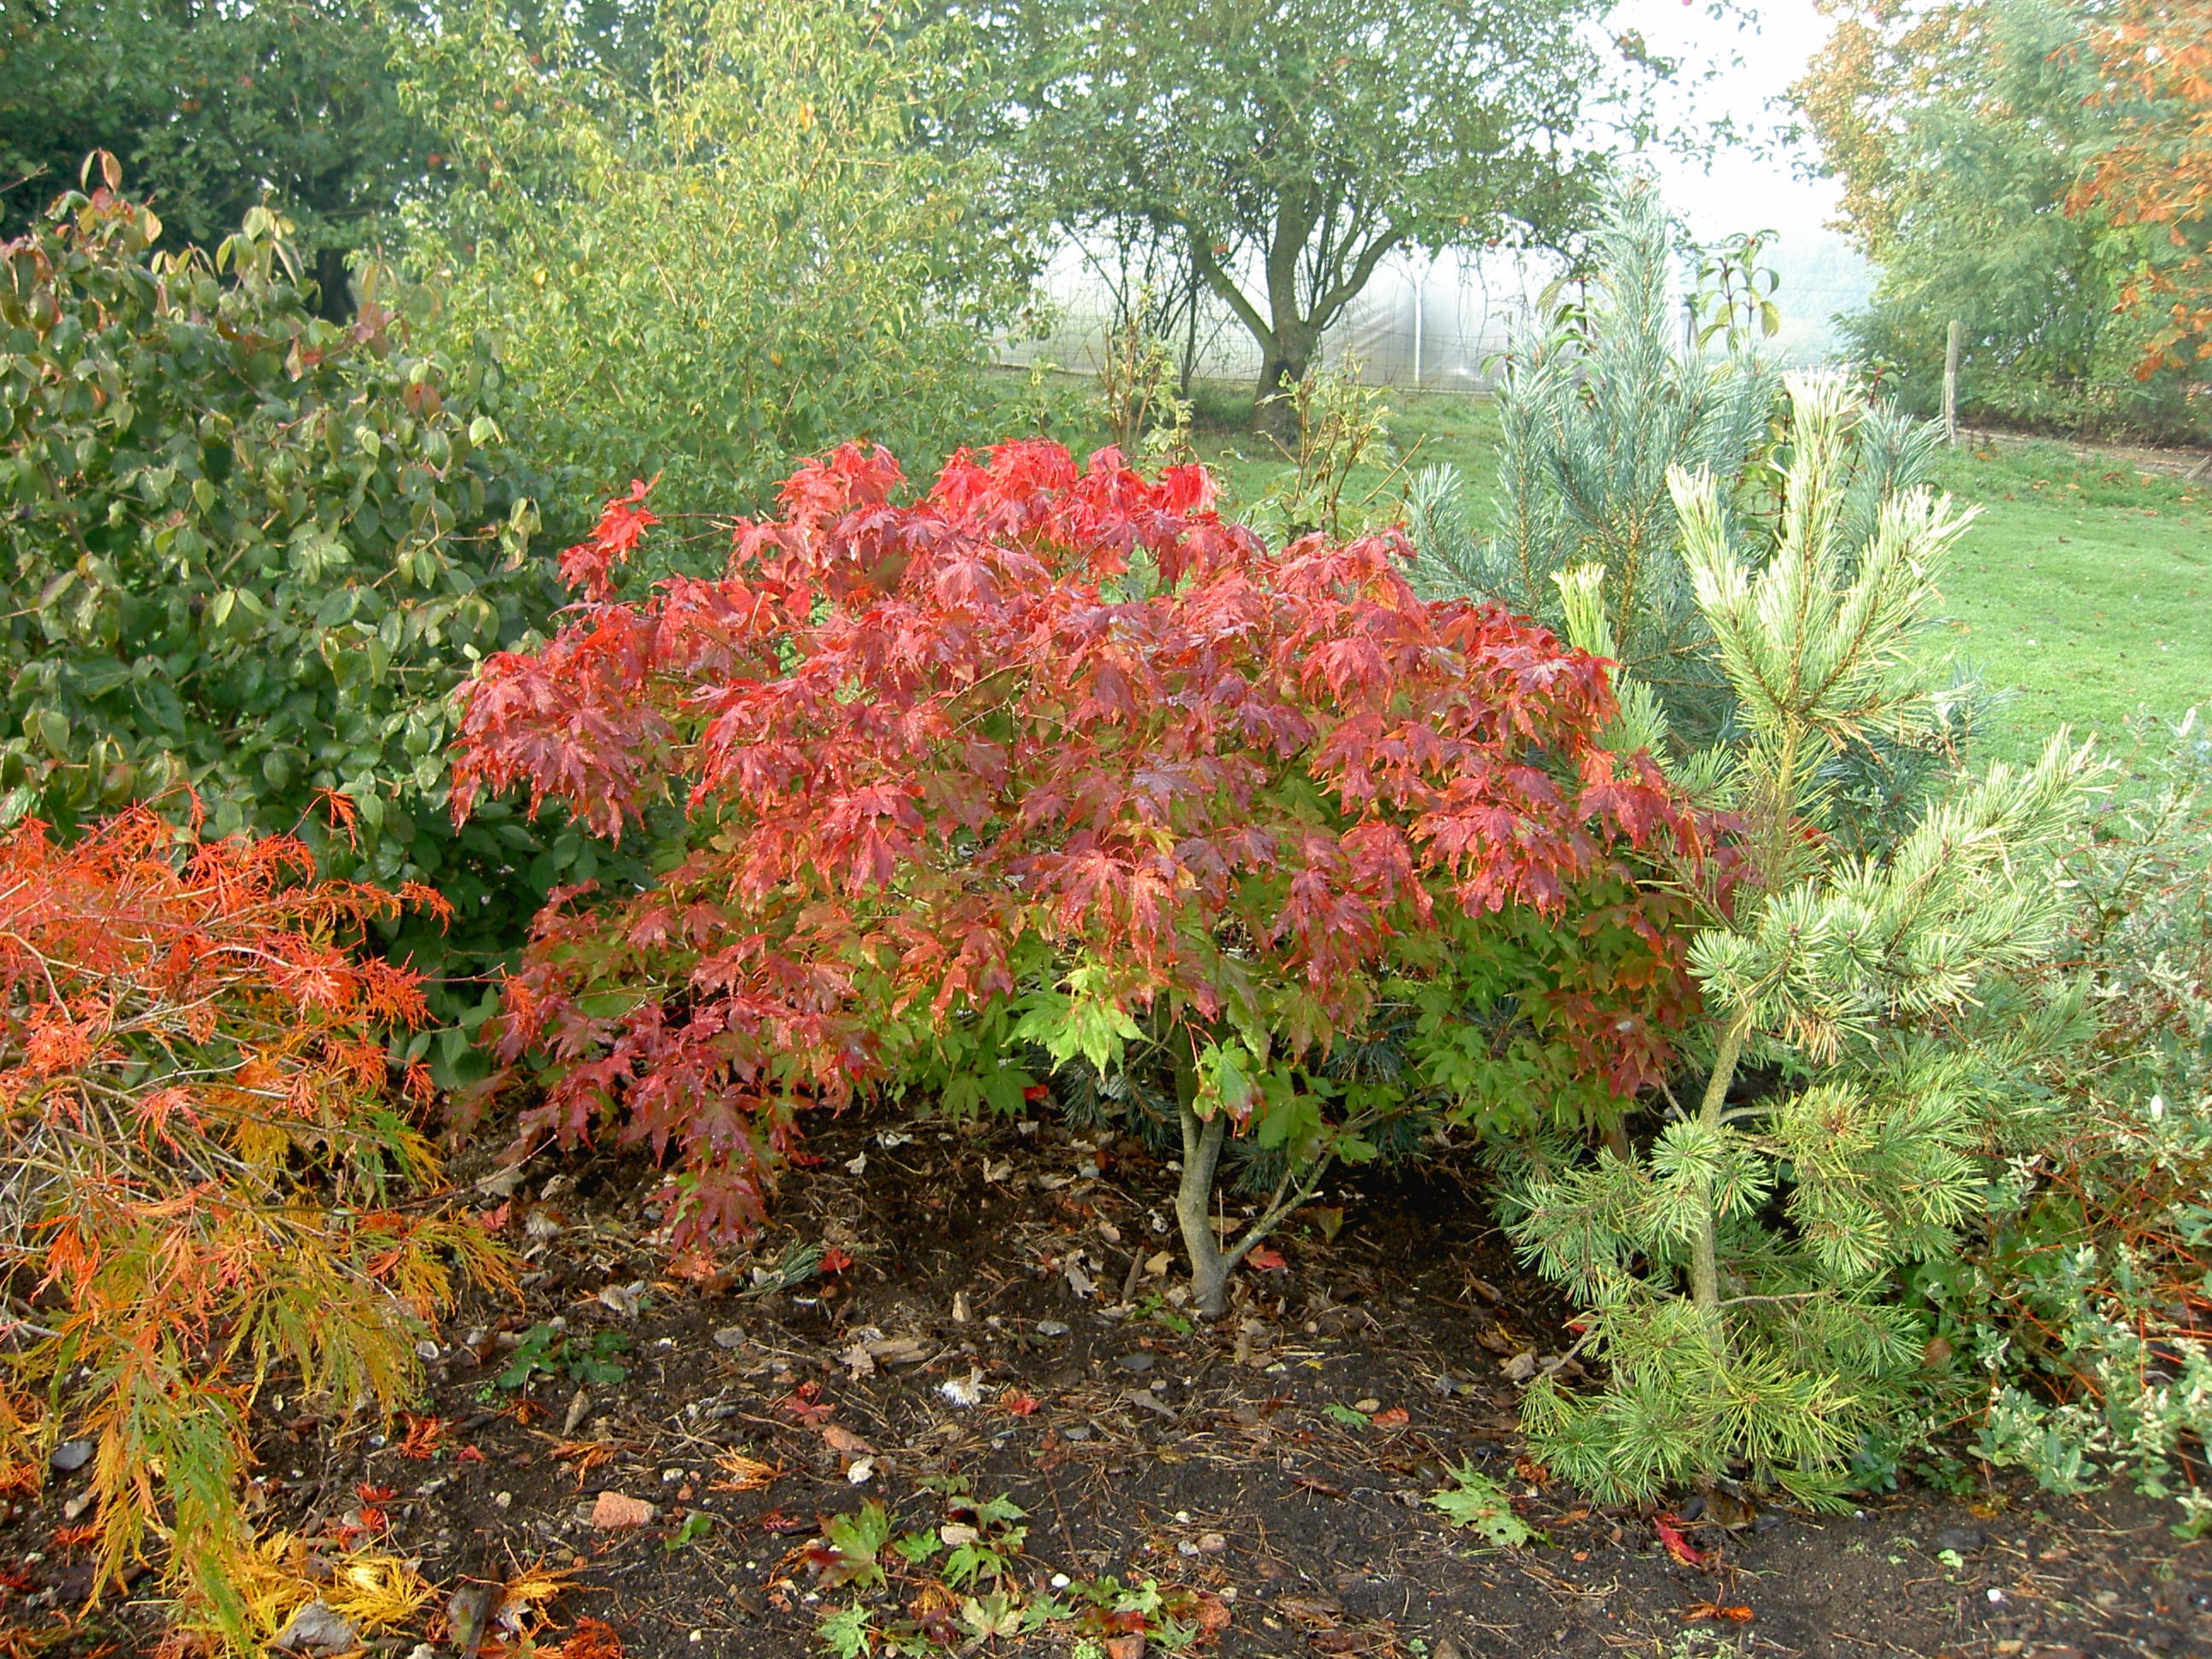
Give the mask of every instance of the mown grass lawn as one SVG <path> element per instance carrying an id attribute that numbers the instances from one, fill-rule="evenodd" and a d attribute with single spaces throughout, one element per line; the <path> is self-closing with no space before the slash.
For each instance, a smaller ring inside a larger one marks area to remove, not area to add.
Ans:
<path id="1" fill-rule="evenodd" d="M 1996 752 L 2019 752 L 2062 723 L 2115 740 L 2131 714 L 2179 719 L 2189 708 L 2212 702 L 2212 490 L 2100 458 L 2082 459 L 2063 446 L 2039 443 L 1960 450 L 1945 458 L 1938 476 L 1944 487 L 1983 509 L 1952 558 L 1945 584 L 1954 657 L 2010 697 L 1990 738 Z"/>
<path id="2" fill-rule="evenodd" d="M 1946 569 L 1947 637 L 1952 658 L 2002 696 L 1984 752 L 2023 758 L 2061 723 L 2124 745 L 2127 719 L 2141 714 L 2175 721 L 2194 705 L 2212 705 L 2212 487 L 2136 469 L 2124 454 L 2080 454 L 2058 443 L 2010 442 L 1948 453 L 1938 467 L 1939 485 L 1982 509 Z M 1432 463 L 1450 464 L 1462 471 L 1478 523 L 1490 512 L 1498 430 L 1488 402 L 1462 396 L 1396 393 L 1390 398 L 1390 453 L 1356 473 L 1348 497 L 1387 517 L 1411 474 Z M 1236 396 L 1208 390 L 1200 396 L 1199 449 L 1221 479 L 1232 511 L 1258 500 L 1284 473 L 1286 459 L 1265 441 L 1237 428 Z"/>

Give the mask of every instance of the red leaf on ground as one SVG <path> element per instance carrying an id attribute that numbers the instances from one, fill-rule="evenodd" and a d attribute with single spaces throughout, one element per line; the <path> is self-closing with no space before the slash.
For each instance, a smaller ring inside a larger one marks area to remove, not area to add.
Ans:
<path id="1" fill-rule="evenodd" d="M 1388 1428 L 1404 1426 L 1410 1421 L 1409 1413 L 1403 1407 L 1391 1407 L 1373 1413 L 1370 1419 L 1372 1425 Z"/>
<path id="2" fill-rule="evenodd" d="M 823 1274 L 841 1273 L 853 1266 L 854 1258 L 843 1249 L 833 1246 L 824 1250 L 820 1260 L 819 1267 Z"/>
<path id="3" fill-rule="evenodd" d="M 1685 1565 L 1695 1567 L 1704 1567 L 1708 1557 L 1691 1544 L 1670 1516 L 1662 1515 L 1654 1517 L 1654 1526 L 1662 1544 L 1669 1554 Z"/>
<path id="4" fill-rule="evenodd" d="M 805 1425 L 819 1427 L 834 1414 L 835 1406 L 817 1402 L 821 1385 L 811 1381 L 803 1384 L 780 1403 L 781 1409 L 792 1414 Z"/>
<path id="5" fill-rule="evenodd" d="M 1285 1259 L 1279 1252 L 1261 1245 L 1249 1252 L 1247 1260 L 1251 1267 L 1256 1271 L 1284 1271 L 1287 1266 Z"/>
<path id="6" fill-rule="evenodd" d="M 1010 1414 L 1025 1418 L 1034 1413 L 1039 1407 L 1039 1401 L 1035 1398 L 1018 1389 L 1010 1389 L 1001 1396 L 1000 1404 Z"/>

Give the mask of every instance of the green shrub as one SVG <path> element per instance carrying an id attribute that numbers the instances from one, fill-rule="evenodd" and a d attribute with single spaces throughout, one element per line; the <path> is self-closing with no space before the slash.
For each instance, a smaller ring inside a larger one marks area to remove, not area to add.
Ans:
<path id="1" fill-rule="evenodd" d="M 2068 1492 L 2118 1475 L 2148 1494 L 2176 1496 L 2191 1528 L 2212 1522 L 2201 1460 L 2212 1423 L 2212 750 L 2191 716 L 2174 743 L 2146 744 L 2144 771 L 2122 787 L 2069 866 L 2075 890 L 2073 925 L 2052 968 L 1993 1013 L 2028 1035 L 1982 1083 L 1988 1109 L 1986 1219 L 1968 1251 L 1925 1267 L 1913 1279 L 1934 1318 L 1932 1422 L 1971 1425 L 1980 1457 L 2028 1470 L 2045 1486 Z"/>
<path id="2" fill-rule="evenodd" d="M 596 854 L 577 837 L 494 817 L 457 832 L 447 814 L 450 692 L 471 663 L 518 641 L 558 603 L 544 570 L 525 557 L 535 518 L 501 433 L 501 374 L 487 350 L 447 359 L 420 349 L 421 295 L 386 297 L 373 272 L 360 318 L 343 329 L 316 318 L 276 217 L 259 208 L 215 253 L 159 252 L 155 216 L 118 197 L 109 161 L 106 188 L 62 198 L 51 221 L 0 252 L 0 537 L 15 603 L 0 642 L 7 686 L 0 745 L 0 820 L 40 817 L 65 835 L 126 801 L 154 799 L 176 816 L 200 814 L 203 834 L 297 833 L 327 873 L 391 886 L 411 878 L 437 886 L 457 908 L 450 933 L 427 921 L 389 938 L 429 974 L 476 965 L 518 939 L 548 886 L 592 872 Z M 453 1063 L 464 1046 L 453 1036 L 437 1057 Z"/>

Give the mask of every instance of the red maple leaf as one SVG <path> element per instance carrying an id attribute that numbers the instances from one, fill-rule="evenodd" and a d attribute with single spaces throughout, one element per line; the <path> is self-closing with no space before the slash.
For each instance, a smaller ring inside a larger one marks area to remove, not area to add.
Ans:
<path id="1" fill-rule="evenodd" d="M 1663 1514 L 1654 1516 L 1654 1526 L 1662 1545 L 1669 1554 L 1686 1565 L 1702 1569 L 1709 1557 L 1692 1545 L 1680 1529 L 1676 1517 Z"/>

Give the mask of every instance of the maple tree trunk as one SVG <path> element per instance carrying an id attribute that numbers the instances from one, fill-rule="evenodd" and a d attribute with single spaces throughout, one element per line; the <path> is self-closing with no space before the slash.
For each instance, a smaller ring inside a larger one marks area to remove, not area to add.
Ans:
<path id="1" fill-rule="evenodd" d="M 1213 1230 L 1210 1212 L 1215 1174 L 1225 1134 L 1225 1119 L 1200 1120 L 1188 1102 L 1180 1105 L 1183 1157 L 1175 1207 L 1190 1264 L 1193 1302 L 1195 1311 L 1206 1319 L 1218 1319 L 1226 1310 L 1226 1285 L 1231 1265 Z"/>

